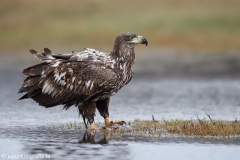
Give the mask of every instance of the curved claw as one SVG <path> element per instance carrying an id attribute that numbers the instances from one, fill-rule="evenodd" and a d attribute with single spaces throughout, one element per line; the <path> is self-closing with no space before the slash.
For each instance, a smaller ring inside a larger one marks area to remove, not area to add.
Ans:
<path id="1" fill-rule="evenodd" d="M 105 125 L 106 127 L 110 127 L 114 125 L 114 124 L 123 125 L 125 124 L 126 126 L 126 122 L 124 121 L 118 121 L 112 122 L 114 121 L 109 121 L 109 119 L 107 118 L 105 118 Z"/>

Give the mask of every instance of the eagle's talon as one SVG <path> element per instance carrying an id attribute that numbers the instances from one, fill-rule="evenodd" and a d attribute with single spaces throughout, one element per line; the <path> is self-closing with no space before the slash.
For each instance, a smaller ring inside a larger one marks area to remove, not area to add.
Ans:
<path id="1" fill-rule="evenodd" d="M 112 127 L 116 124 L 117 125 L 123 125 L 127 123 L 124 121 L 118 121 L 112 122 L 114 121 L 109 121 L 109 119 L 107 118 L 105 118 L 105 126 L 110 128 L 114 128 Z"/>

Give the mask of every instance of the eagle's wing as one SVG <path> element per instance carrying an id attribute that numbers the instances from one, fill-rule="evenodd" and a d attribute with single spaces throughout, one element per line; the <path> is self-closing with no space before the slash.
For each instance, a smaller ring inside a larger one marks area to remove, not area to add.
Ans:
<path id="1" fill-rule="evenodd" d="M 28 97 L 32 98 L 41 105 L 46 107 L 50 107 L 55 106 L 61 104 L 65 104 L 66 109 L 70 106 L 79 102 L 85 102 L 89 100 L 93 100 L 97 99 L 101 95 L 106 94 L 110 95 L 109 91 L 112 91 L 117 81 L 117 76 L 111 67 L 109 67 L 106 61 L 92 61 L 94 60 L 86 61 L 82 60 L 82 61 L 77 60 L 74 56 L 78 57 L 79 60 L 79 55 L 74 55 L 73 53 L 72 57 L 69 57 L 69 60 L 58 58 L 60 59 L 54 59 L 47 65 L 39 75 L 35 75 L 31 77 L 37 77 L 38 85 L 30 92 L 28 92 Z"/>

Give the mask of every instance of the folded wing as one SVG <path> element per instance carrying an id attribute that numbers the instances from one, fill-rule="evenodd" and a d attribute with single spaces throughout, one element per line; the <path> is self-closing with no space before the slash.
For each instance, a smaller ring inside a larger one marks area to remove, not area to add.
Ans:
<path id="1" fill-rule="evenodd" d="M 66 109 L 71 106 L 80 102 L 86 102 L 90 100 L 96 100 L 105 96 L 110 96 L 111 92 L 115 88 L 117 80 L 116 73 L 111 69 L 113 68 L 106 67 L 108 62 L 102 61 L 83 61 L 71 60 L 71 55 L 61 55 L 65 58 L 62 58 L 59 56 L 52 55 L 50 49 L 47 55 L 40 56 L 34 52 L 34 56 L 46 62 L 28 68 L 22 71 L 24 74 L 28 75 L 19 91 L 20 92 L 28 92 L 21 99 L 27 98 L 31 98 L 37 102 L 41 105 L 47 107 L 52 107 L 60 104 L 64 104 Z"/>

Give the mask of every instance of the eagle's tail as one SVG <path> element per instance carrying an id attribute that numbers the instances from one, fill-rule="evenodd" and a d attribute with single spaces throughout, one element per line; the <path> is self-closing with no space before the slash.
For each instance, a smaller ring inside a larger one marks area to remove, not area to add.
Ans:
<path id="1" fill-rule="evenodd" d="M 43 75 L 43 73 L 48 66 L 53 62 L 56 60 L 59 61 L 64 60 L 68 60 L 72 55 L 73 54 L 54 55 L 48 48 L 44 48 L 44 53 L 39 53 L 36 51 L 32 49 L 29 51 L 33 54 L 32 55 L 39 59 L 43 61 L 42 63 L 34 65 L 23 70 L 22 73 L 28 76 L 24 81 L 21 88 L 19 89 L 18 93 L 22 93 L 25 92 L 26 94 L 22 96 L 19 100 L 25 99 L 27 98 L 31 98 L 37 102 L 41 105 L 47 107 L 52 107 L 57 105 L 61 103 L 65 104 L 65 108 L 67 109 L 73 104 L 65 100 L 63 103 L 62 99 L 51 97 L 51 95 L 43 94 L 42 93 L 41 81 L 44 75 L 51 75 L 50 73 L 54 71 L 54 67 L 49 67 Z"/>
<path id="2" fill-rule="evenodd" d="M 19 89 L 18 93 L 22 93 L 25 92 L 27 93 L 18 100 L 20 100 L 28 98 L 31 98 L 41 93 L 42 88 L 39 88 L 38 84 L 41 77 L 41 73 L 48 65 L 50 63 L 44 60 L 49 60 L 54 59 L 56 58 L 52 57 L 52 54 L 50 50 L 46 48 L 44 48 L 44 53 L 40 54 L 35 51 L 36 50 L 30 50 L 31 53 L 36 57 L 44 61 L 45 61 L 45 62 L 23 69 L 22 73 L 28 76 L 24 81 L 21 88 Z"/>
<path id="3" fill-rule="evenodd" d="M 41 73 L 43 69 L 47 66 L 47 63 L 43 63 L 36 65 L 23 70 L 23 73 L 28 76 L 24 81 L 21 88 L 19 89 L 18 93 L 22 93 L 25 92 L 27 93 L 18 100 L 20 100 L 28 98 L 32 98 L 32 97 L 37 95 L 40 94 L 42 89 L 40 88 L 39 88 L 38 84 L 41 77 Z"/>

